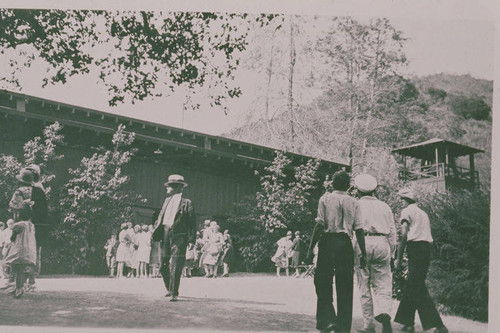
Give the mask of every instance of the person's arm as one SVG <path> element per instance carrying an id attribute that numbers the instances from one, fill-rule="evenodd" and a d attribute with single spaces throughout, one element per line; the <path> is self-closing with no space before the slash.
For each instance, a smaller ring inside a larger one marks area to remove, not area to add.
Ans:
<path id="1" fill-rule="evenodd" d="M 361 210 L 357 201 L 354 210 L 354 215 L 353 228 L 354 228 L 358 244 L 361 252 L 360 265 L 361 268 L 364 268 L 366 263 L 366 250 L 364 234 L 363 223 L 361 212 Z"/>
<path id="2" fill-rule="evenodd" d="M 391 257 L 394 257 L 397 247 L 397 240 L 395 224 L 394 217 L 389 207 L 388 217 L 389 219 L 389 229 L 388 240 L 390 245 L 391 251 Z"/>
<path id="3" fill-rule="evenodd" d="M 193 247 L 196 240 L 196 221 L 194 209 L 190 200 L 187 203 L 187 208 L 188 228 L 188 232 L 187 230 L 188 238 L 188 244 L 190 250 Z"/>
<path id="4" fill-rule="evenodd" d="M 355 230 L 357 240 L 359 247 L 361 251 L 360 266 L 362 268 L 364 268 L 366 263 L 366 250 L 365 243 L 364 230 L 361 228 Z"/>
<path id="5" fill-rule="evenodd" d="M 396 270 L 400 270 L 402 265 L 403 255 L 406 248 L 407 242 L 407 238 L 409 222 L 406 220 L 402 220 L 402 225 L 401 236 L 397 252 L 397 257 L 395 261 L 395 268 Z"/>

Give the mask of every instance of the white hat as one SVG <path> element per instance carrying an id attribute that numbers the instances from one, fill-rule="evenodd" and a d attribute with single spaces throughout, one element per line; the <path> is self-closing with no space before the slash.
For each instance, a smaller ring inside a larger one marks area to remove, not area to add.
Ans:
<path id="1" fill-rule="evenodd" d="M 211 227 L 217 226 L 218 225 L 216 221 L 211 221 L 210 224 Z"/>
<path id="2" fill-rule="evenodd" d="M 186 188 L 187 184 L 186 182 L 185 184 L 184 177 L 180 175 L 174 174 L 175 175 L 171 175 L 168 177 L 168 181 L 163 185 L 177 184 L 181 184 L 185 186 Z"/>
<path id="3" fill-rule="evenodd" d="M 416 197 L 414 192 L 410 189 L 401 189 L 398 193 L 399 196 L 403 198 L 407 198 L 411 200 L 416 201 Z"/>
<path id="4" fill-rule="evenodd" d="M 35 164 L 32 164 L 25 168 L 28 170 L 32 171 L 34 175 L 34 181 L 36 182 L 40 179 L 41 171 L 39 166 Z"/>
<path id="5" fill-rule="evenodd" d="M 368 174 L 361 174 L 357 176 L 356 176 L 354 180 L 354 182 L 359 191 L 367 193 L 367 192 L 371 192 L 374 191 L 378 184 L 377 185 L 377 180 L 372 176 Z"/>
<path id="6" fill-rule="evenodd" d="M 16 179 L 25 184 L 32 184 L 34 181 L 34 175 L 33 171 L 29 170 L 25 168 L 22 168 L 19 172 L 19 173 L 20 174 L 16 175 Z"/>

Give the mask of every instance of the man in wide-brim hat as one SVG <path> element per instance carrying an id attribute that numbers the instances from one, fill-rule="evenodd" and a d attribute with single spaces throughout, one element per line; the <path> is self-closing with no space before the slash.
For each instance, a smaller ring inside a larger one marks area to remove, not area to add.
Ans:
<path id="1" fill-rule="evenodd" d="M 392 288 L 391 259 L 396 247 L 396 230 L 392 210 L 386 203 L 376 198 L 374 193 L 378 185 L 377 180 L 371 175 L 364 173 L 355 177 L 354 182 L 360 197 L 358 202 L 361 214 L 361 219 L 365 238 L 366 256 L 366 268 L 355 267 L 360 293 L 360 298 L 364 322 L 364 328 L 358 332 L 375 333 L 375 326 L 374 319 L 383 324 L 383 333 L 388 333 L 392 332 L 391 322 Z"/>
<path id="2" fill-rule="evenodd" d="M 183 176 L 175 174 L 169 176 L 168 180 L 165 184 L 167 191 L 167 196 L 154 226 L 153 241 L 161 241 L 162 265 L 160 270 L 167 292 L 166 297 L 171 297 L 170 301 L 176 301 L 178 296 L 180 280 L 185 260 L 186 250 L 188 246 L 193 248 L 196 237 L 196 228 L 195 215 L 191 200 L 183 197 L 183 190 L 187 185 Z"/>

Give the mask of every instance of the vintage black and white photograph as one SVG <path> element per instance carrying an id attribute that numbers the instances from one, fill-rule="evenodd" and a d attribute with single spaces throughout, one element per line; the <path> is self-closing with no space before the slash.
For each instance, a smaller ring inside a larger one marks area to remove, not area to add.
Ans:
<path id="1" fill-rule="evenodd" d="M 255 9 L 247 11 L 142 7 L 125 8 L 0 8 L 0 332 L 76 332 L 243 331 L 388 333 L 395 332 L 492 332 L 489 321 L 490 224 L 495 21 L 485 18 L 390 15 Z"/>

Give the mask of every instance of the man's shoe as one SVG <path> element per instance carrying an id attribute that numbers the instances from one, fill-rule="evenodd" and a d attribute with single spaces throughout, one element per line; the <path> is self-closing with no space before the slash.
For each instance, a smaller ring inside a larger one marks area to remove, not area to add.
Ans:
<path id="1" fill-rule="evenodd" d="M 15 289 L 14 295 L 13 293 L 14 298 L 18 298 L 22 297 L 24 293 L 24 289 L 22 288 L 18 288 L 20 289 Z"/>
<path id="2" fill-rule="evenodd" d="M 383 325 L 382 333 L 392 333 L 391 319 L 390 315 L 386 313 L 382 313 L 382 314 L 377 315 L 374 319 L 379 322 Z"/>
<path id="3" fill-rule="evenodd" d="M 414 333 L 415 331 L 415 330 L 414 326 L 410 326 L 404 325 L 401 330 L 402 332 L 409 333 Z"/>
<path id="4" fill-rule="evenodd" d="M 36 286 L 33 282 L 33 284 L 29 284 L 25 285 L 25 292 L 32 292 L 36 291 Z"/>
<path id="5" fill-rule="evenodd" d="M 434 331 L 434 333 L 447 333 L 449 332 L 447 328 L 444 326 L 443 326 L 436 328 Z"/>
<path id="6" fill-rule="evenodd" d="M 166 292 L 165 297 L 169 297 L 172 296 L 171 292 L 167 290 L 167 294 Z"/>
<path id="7" fill-rule="evenodd" d="M 331 323 L 324 328 L 320 330 L 320 333 L 328 333 L 334 331 L 336 331 L 336 325 L 335 323 Z"/>
<path id="8" fill-rule="evenodd" d="M 176 302 L 177 300 L 177 296 L 173 295 L 172 296 L 170 300 L 170 302 Z"/>

